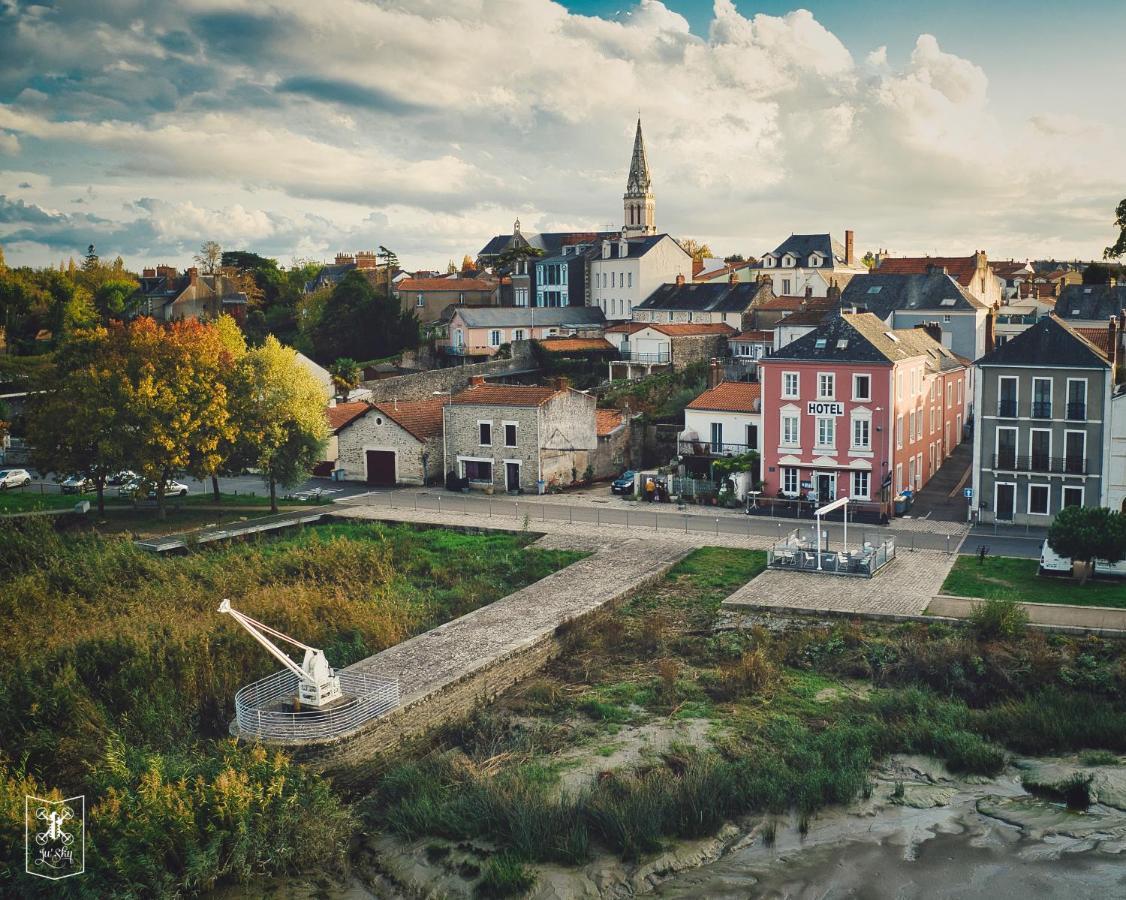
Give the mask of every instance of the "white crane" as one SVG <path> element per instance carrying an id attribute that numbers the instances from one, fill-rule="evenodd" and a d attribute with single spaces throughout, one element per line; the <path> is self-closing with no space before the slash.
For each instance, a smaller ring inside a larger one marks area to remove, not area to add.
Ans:
<path id="1" fill-rule="evenodd" d="M 315 707 L 322 707 L 341 697 L 340 678 L 329 665 L 323 651 L 300 642 L 234 609 L 225 597 L 219 606 L 218 613 L 227 613 L 238 622 L 270 653 L 299 678 L 298 697 L 302 703 Z M 300 666 L 266 636 L 270 635 L 305 650 L 304 659 Z"/>

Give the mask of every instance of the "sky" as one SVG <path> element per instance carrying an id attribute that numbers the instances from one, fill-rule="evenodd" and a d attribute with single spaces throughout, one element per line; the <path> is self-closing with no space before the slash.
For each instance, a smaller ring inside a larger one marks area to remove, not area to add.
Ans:
<path id="1" fill-rule="evenodd" d="M 9 264 L 43 265 L 82 255 L 92 241 L 101 257 L 123 256 L 132 269 L 163 263 L 185 266 L 205 239 L 275 257 L 283 264 L 386 245 L 410 268 L 443 267 L 520 222 L 525 231 L 617 229 L 637 114 L 642 117 L 660 231 L 707 242 L 716 252 L 759 256 L 793 233 L 854 230 L 858 249 L 955 256 L 983 248 L 992 258 L 1097 258 L 1114 237 L 1113 209 L 1126 194 L 1123 35 L 1126 31 L 1126 3 L 1116 0 L 1070 4 L 1007 0 L 907 3 L 896 0 L 809 3 L 673 0 L 182 0 L 0 0 L 0 242 Z"/>

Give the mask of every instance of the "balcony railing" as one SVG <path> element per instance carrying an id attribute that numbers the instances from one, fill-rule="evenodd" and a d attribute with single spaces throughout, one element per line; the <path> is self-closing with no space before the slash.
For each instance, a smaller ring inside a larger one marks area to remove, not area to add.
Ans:
<path id="1" fill-rule="evenodd" d="M 1002 399 L 998 401 L 998 417 L 1015 418 L 1017 415 L 1017 400 Z"/>
<path id="2" fill-rule="evenodd" d="M 647 353 L 632 351 L 627 348 L 623 347 L 620 354 L 621 360 L 631 362 L 655 364 L 666 364 L 670 362 L 670 355 L 668 351 L 662 351 L 655 353 Z"/>
<path id="3" fill-rule="evenodd" d="M 1033 401 L 1031 413 L 1033 418 L 1050 419 L 1052 414 L 1052 403 L 1049 401 Z"/>
<path id="4" fill-rule="evenodd" d="M 448 344 L 450 345 L 439 345 L 442 350 L 449 355 L 462 356 L 472 356 L 493 355 L 497 352 L 498 347 L 482 345 Z"/>
<path id="5" fill-rule="evenodd" d="M 1033 472 L 1053 474 L 1086 475 L 1090 470 L 1088 461 L 1084 457 L 1074 456 L 1053 457 L 1045 454 L 1018 455 L 1012 452 L 1001 451 L 993 455 L 993 469 L 1012 472 Z"/>
<path id="6" fill-rule="evenodd" d="M 738 456 L 757 448 L 746 444 L 719 442 L 701 439 L 699 440 L 678 440 L 678 454 L 683 455 L 712 456 Z"/>
<path id="7" fill-rule="evenodd" d="M 1068 402 L 1066 410 L 1066 419 L 1073 421 L 1085 421 L 1087 417 L 1085 402 Z"/>

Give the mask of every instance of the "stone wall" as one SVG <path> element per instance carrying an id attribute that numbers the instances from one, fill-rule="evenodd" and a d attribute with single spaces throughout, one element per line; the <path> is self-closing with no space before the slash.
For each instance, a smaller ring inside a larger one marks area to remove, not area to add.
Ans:
<path id="1" fill-rule="evenodd" d="M 622 428 L 607 436 L 598 438 L 598 446 L 591 464 L 596 479 L 615 478 L 624 471 L 641 465 L 641 453 L 635 453 L 635 431 L 641 432 L 641 427 L 635 429 L 633 421 L 627 420 Z"/>
<path id="2" fill-rule="evenodd" d="M 512 360 L 490 360 L 481 363 L 437 369 L 383 379 L 363 382 L 363 387 L 371 390 L 371 400 L 378 401 L 397 399 L 404 400 L 421 400 L 431 398 L 435 392 L 460 391 L 468 385 L 470 377 L 474 375 L 500 375 L 514 371 L 521 371 L 536 367 L 529 342 L 513 342 L 512 347 Z"/>
<path id="3" fill-rule="evenodd" d="M 338 437 L 337 467 L 345 470 L 345 479 L 352 481 L 366 481 L 366 450 L 390 450 L 396 453 L 396 481 L 401 484 L 422 485 L 428 479 L 441 478 L 442 443 L 440 434 L 426 442 L 422 442 L 378 410 L 372 410 L 341 431 Z M 423 470 L 423 457 L 426 453 L 426 471 Z"/>
<path id="4" fill-rule="evenodd" d="M 723 335 L 712 334 L 675 336 L 670 339 L 671 347 L 671 360 L 674 371 L 681 371 L 696 362 L 706 361 L 714 357 L 723 357 L 729 355 L 727 337 Z"/>

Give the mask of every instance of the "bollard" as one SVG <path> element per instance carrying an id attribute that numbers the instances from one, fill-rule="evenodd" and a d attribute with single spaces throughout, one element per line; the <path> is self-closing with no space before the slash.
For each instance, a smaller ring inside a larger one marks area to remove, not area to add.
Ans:
<path id="1" fill-rule="evenodd" d="M 573 507 L 568 506 L 568 520 L 569 524 L 573 524 Z"/>
<path id="2" fill-rule="evenodd" d="M 389 496 L 390 500 L 390 507 L 391 509 L 395 509 L 394 500 L 394 493 L 390 492 Z"/>
<path id="3" fill-rule="evenodd" d="M 514 512 L 514 518 L 519 518 L 519 502 L 518 500 L 514 502 L 515 511 Z"/>
<path id="4" fill-rule="evenodd" d="M 468 496 L 463 496 L 463 515 L 468 516 Z"/>
<path id="5" fill-rule="evenodd" d="M 492 504 L 491 497 L 488 502 L 488 517 L 491 518 L 492 516 Z"/>
<path id="6" fill-rule="evenodd" d="M 437 499 L 438 503 L 438 511 L 440 515 L 441 513 L 441 495 L 439 494 Z"/>
<path id="7" fill-rule="evenodd" d="M 684 517 L 685 523 L 685 534 L 688 534 L 688 516 L 686 513 Z"/>
<path id="8" fill-rule="evenodd" d="M 947 533 L 946 538 L 946 552 L 948 556 L 950 553 L 950 537 Z"/>
<path id="9" fill-rule="evenodd" d="M 546 505 L 541 501 L 541 521 L 544 522 L 546 521 Z"/>
<path id="10" fill-rule="evenodd" d="M 911 543 L 911 552 L 915 552 L 915 536 L 914 532 L 912 532 Z"/>
<path id="11" fill-rule="evenodd" d="M 719 534 L 719 521 L 720 521 L 718 517 L 716 517 L 715 520 L 715 533 L 717 537 Z"/>

